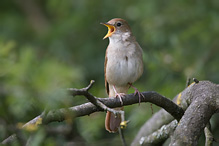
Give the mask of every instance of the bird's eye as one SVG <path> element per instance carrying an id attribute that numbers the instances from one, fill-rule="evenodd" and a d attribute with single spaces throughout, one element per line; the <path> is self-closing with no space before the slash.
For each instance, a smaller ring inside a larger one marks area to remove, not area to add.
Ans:
<path id="1" fill-rule="evenodd" d="M 118 27 L 122 25 L 119 21 L 116 25 L 118 26 Z"/>

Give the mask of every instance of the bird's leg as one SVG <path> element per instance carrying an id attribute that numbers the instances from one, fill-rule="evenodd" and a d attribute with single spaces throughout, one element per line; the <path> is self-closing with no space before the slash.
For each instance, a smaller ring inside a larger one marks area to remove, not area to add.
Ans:
<path id="1" fill-rule="evenodd" d="M 135 90 L 134 95 L 138 94 L 139 100 L 139 105 L 141 101 L 141 95 L 144 99 L 145 98 L 143 94 L 135 87 L 131 84 L 133 83 L 128 83 L 130 86 L 131 87 Z"/>
<path id="2" fill-rule="evenodd" d="M 118 93 L 116 90 L 115 86 L 113 84 L 113 89 L 115 93 L 115 96 L 119 98 L 120 100 L 121 105 L 123 105 L 122 96 L 126 95 L 124 94 L 126 93 Z"/>

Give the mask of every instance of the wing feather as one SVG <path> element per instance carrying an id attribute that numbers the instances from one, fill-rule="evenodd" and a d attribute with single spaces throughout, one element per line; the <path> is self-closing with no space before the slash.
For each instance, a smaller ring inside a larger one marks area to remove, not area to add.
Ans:
<path id="1" fill-rule="evenodd" d="M 107 50 L 106 48 L 105 60 L 104 67 L 104 71 L 105 85 L 106 91 L 109 96 L 109 83 L 107 82 L 106 75 L 107 61 L 108 61 L 107 54 Z"/>

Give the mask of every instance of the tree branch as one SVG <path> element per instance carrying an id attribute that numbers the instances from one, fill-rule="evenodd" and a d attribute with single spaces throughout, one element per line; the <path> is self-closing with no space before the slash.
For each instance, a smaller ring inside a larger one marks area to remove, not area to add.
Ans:
<path id="1" fill-rule="evenodd" d="M 68 108 L 69 109 L 62 109 L 49 111 L 43 121 L 44 124 L 51 123 L 49 122 L 61 121 L 65 120 L 66 114 L 68 115 L 69 114 L 74 115 L 74 117 L 78 117 L 82 116 L 89 115 L 92 113 L 99 111 L 104 111 L 104 110 L 96 106 L 91 103 L 87 103 L 80 105 Z M 150 92 L 145 92 L 141 93 L 146 97 L 141 99 L 141 102 L 150 102 L 165 109 L 168 112 L 176 119 L 179 120 L 182 116 L 184 112 L 183 109 L 176 105 L 175 103 L 161 95 L 153 91 L 148 91 Z M 111 108 L 121 107 L 121 104 L 119 99 L 117 98 L 97 98 L 98 100 L 108 107 Z M 136 94 L 136 97 L 134 94 L 130 94 L 122 97 L 123 102 L 123 106 L 125 106 L 135 104 L 139 102 L 138 98 L 139 98 Z M 81 95 L 81 92 L 80 94 L 77 95 Z"/>
<path id="2" fill-rule="evenodd" d="M 214 139 L 213 135 L 211 131 L 211 126 L 209 121 L 208 123 L 204 129 L 205 137 L 206 137 L 205 146 L 212 146 L 213 144 Z"/>
<path id="3" fill-rule="evenodd" d="M 181 132 L 180 130 L 178 134 L 183 133 L 183 135 L 188 135 L 188 133 L 194 133 L 194 131 L 187 131 L 187 133 L 183 127 L 187 127 L 187 129 L 200 129 L 200 124 L 201 124 L 205 125 L 206 124 L 199 120 L 207 118 L 205 117 L 210 115 L 210 117 L 215 113 L 219 111 L 219 97 L 219 85 L 214 84 L 208 81 L 199 81 L 201 82 L 193 83 L 190 85 L 183 91 L 176 96 L 173 100 L 176 103 L 185 110 L 188 116 L 189 117 L 183 119 L 186 120 L 188 124 L 189 122 L 194 124 L 196 128 L 191 128 L 192 125 L 189 126 L 184 123 L 183 124 L 181 119 L 180 122 L 181 126 Z M 162 126 L 171 122 L 174 119 L 167 112 L 162 109 L 156 113 L 142 126 L 134 140 L 133 139 L 132 146 L 140 145 L 139 144 L 141 137 L 145 137 L 150 135 L 157 130 Z M 212 113 L 211 112 L 207 113 L 202 113 L 204 111 L 199 111 L 200 113 L 197 113 L 197 109 L 193 108 L 188 112 L 187 113 L 187 108 L 191 106 L 195 103 L 198 103 L 196 108 L 198 108 L 202 107 L 202 103 L 209 107 L 214 109 Z M 193 141 L 197 141 L 200 135 L 193 136 L 195 135 L 195 133 L 192 137 L 191 134 L 189 137 L 195 138 L 198 138 Z M 200 116 L 196 122 L 190 120 L 193 119 L 197 119 L 196 115 Z M 184 137 L 180 137 L 175 139 L 179 141 Z M 198 130 L 198 134 L 203 131 L 203 127 L 200 132 Z M 195 99 L 199 99 L 199 101 L 197 100 Z M 195 114 L 196 116 L 193 115 Z M 190 117 L 189 119 L 187 118 Z"/>
<path id="4" fill-rule="evenodd" d="M 161 110 L 157 112 L 154 114 L 153 115 L 150 119 L 148 119 L 145 123 L 140 129 L 137 134 L 134 140 L 133 140 L 131 145 L 133 146 L 140 145 L 141 138 L 144 137 L 151 135 L 151 134 L 160 128 L 164 125 L 168 124 L 175 119 L 167 112 L 163 109 L 161 109 Z"/>
<path id="5" fill-rule="evenodd" d="M 159 144 L 164 142 L 162 141 L 165 141 L 168 137 L 169 139 L 170 134 L 174 131 L 177 126 L 178 122 L 175 120 L 172 121 L 172 122 L 167 125 L 163 125 L 160 129 L 154 132 L 150 135 L 145 137 L 141 137 L 140 141 L 139 142 L 140 145 L 144 145 L 148 144 L 153 145 L 161 145 Z"/>
<path id="6" fill-rule="evenodd" d="M 170 145 L 196 145 L 198 144 L 198 140 L 206 125 L 209 121 L 211 117 L 214 113 L 218 112 L 219 106 L 219 100 L 218 102 L 219 96 L 219 86 L 210 82 L 206 81 L 203 81 L 193 85 L 191 90 L 189 90 L 187 95 L 190 95 L 190 97 L 185 97 L 190 99 L 186 101 L 188 101 L 190 105 L 189 106 L 185 112 L 184 116 L 180 120 L 179 124 L 174 132 L 173 136 L 171 137 L 171 141 Z"/>
<path id="7" fill-rule="evenodd" d="M 99 111 L 109 110 L 112 110 L 108 108 L 112 108 L 121 107 L 120 99 L 116 98 L 97 98 L 88 92 L 87 91 L 91 88 L 93 83 L 91 83 L 88 87 L 81 89 L 74 89 L 72 88 L 68 90 L 71 91 L 72 95 L 83 95 L 87 97 L 93 103 L 87 103 L 80 105 L 72 107 L 66 109 L 66 108 L 56 110 L 52 110 L 47 113 L 47 114 L 43 113 L 27 123 L 22 127 L 24 129 L 25 127 L 36 126 L 40 124 L 47 124 L 53 122 L 60 122 L 65 120 L 69 115 L 73 117 L 73 118 L 92 114 L 93 113 Z M 167 98 L 153 91 L 148 91 L 150 92 L 143 92 L 144 98 L 141 99 L 141 102 L 150 102 L 163 108 L 172 115 L 175 119 L 179 120 L 182 116 L 184 112 L 183 109 L 178 106 L 173 102 Z M 129 94 L 122 97 L 123 102 L 123 106 L 125 106 L 139 103 L 139 98 L 138 96 L 133 94 Z M 9 139 L 4 140 L 4 143 L 7 143 L 11 141 L 11 137 L 7 138 Z M 101 108 L 100 108 L 102 104 L 107 107 Z M 99 100 L 93 100 L 93 98 L 97 99 Z M 13 136 L 13 140 L 15 136 Z"/>
<path id="8" fill-rule="evenodd" d="M 121 116 L 121 122 L 125 121 L 125 112 L 121 110 L 115 110 L 106 106 L 106 105 L 101 102 L 94 96 L 90 93 L 88 91 L 93 85 L 96 82 L 93 80 L 91 80 L 90 84 L 85 88 L 80 89 L 70 88 L 68 89 L 74 97 L 76 95 L 81 95 L 85 96 L 88 100 L 96 106 L 104 110 L 105 111 L 109 111 L 113 113 L 114 113 L 114 115 L 120 114 Z"/>

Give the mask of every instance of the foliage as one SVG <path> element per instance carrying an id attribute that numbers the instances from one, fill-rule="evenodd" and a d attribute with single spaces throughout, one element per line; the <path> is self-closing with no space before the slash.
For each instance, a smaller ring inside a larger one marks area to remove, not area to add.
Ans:
<path id="1" fill-rule="evenodd" d="M 100 97 L 106 97 L 104 86 L 104 81 L 103 68 L 105 51 L 108 41 L 102 39 L 107 31 L 105 27 L 102 26 L 98 23 L 107 21 L 112 18 L 119 17 L 126 19 L 129 23 L 137 40 L 144 51 L 144 58 L 145 70 L 143 76 L 134 84 L 142 91 L 154 90 L 170 98 L 174 97 L 178 93 L 184 89 L 187 77 L 195 77 L 201 80 L 210 80 L 219 84 L 219 78 L 218 74 L 219 34 L 219 2 L 215 0 L 206 1 L 202 0 L 196 1 L 187 1 L 183 0 L 175 1 L 170 0 L 164 1 L 143 0 L 135 1 L 127 0 L 117 1 L 113 0 L 109 1 L 102 1 L 96 0 L 90 1 L 82 0 L 78 1 L 74 0 L 62 1 L 55 0 L 39 1 L 13 0 L 15 1 L 2 1 L 0 7 L 0 96 L 1 100 L 0 105 L 0 139 L 2 140 L 15 131 L 18 123 L 24 123 L 38 115 L 44 110 L 73 106 L 77 104 L 85 102 L 84 97 L 75 97 L 74 99 L 68 95 L 65 89 L 71 87 L 81 88 L 87 85 L 91 79 L 95 79 L 96 83 L 92 90 L 93 94 Z M 42 143 L 46 144 L 61 143 L 76 140 L 99 144 L 114 142 L 110 139 L 118 140 L 118 135 L 112 134 L 108 134 L 104 129 L 104 113 L 97 113 L 88 117 L 84 117 L 76 119 L 72 122 L 52 124 L 48 125 L 47 129 L 41 129 L 37 132 L 33 134 L 32 140 L 37 144 Z M 125 134 L 127 138 L 133 139 L 140 127 L 146 119 L 151 117 L 150 104 L 143 104 L 140 106 L 134 105 L 125 109 L 127 118 L 131 121 L 127 129 Z M 53 135 L 48 133 L 48 127 L 55 129 L 61 125 L 62 127 L 70 126 L 72 130 L 60 136 L 59 134 Z M 153 107 L 155 111 L 159 108 Z M 130 94 L 134 91 L 130 89 Z"/>

